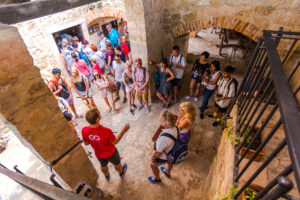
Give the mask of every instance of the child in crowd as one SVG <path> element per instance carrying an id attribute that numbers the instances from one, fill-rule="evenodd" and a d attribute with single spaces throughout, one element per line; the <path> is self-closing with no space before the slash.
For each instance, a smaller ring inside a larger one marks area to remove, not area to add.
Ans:
<path id="1" fill-rule="evenodd" d="M 195 120 L 195 117 L 196 113 L 194 105 L 190 102 L 184 102 L 180 104 L 179 108 L 179 112 L 178 117 L 176 122 L 176 126 L 179 128 L 180 132 L 180 139 L 183 143 L 187 144 L 189 142 L 191 131 L 192 125 Z"/>

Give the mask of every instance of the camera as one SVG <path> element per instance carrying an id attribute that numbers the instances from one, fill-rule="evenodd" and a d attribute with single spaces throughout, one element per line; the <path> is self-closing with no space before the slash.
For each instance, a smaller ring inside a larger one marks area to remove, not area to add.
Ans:
<path id="1" fill-rule="evenodd" d="M 219 98 L 223 97 L 222 94 L 217 94 L 216 96 Z"/>

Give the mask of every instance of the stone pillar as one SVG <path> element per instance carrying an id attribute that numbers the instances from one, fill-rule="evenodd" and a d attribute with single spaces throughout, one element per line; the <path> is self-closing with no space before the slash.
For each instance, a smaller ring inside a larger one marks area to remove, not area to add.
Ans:
<path id="1" fill-rule="evenodd" d="M 16 28 L 5 25 L 0 25 L 0 94 L 0 113 L 20 134 L 30 145 L 27 145 L 35 154 L 38 153 L 40 158 L 49 163 L 61 155 L 72 146 L 78 142 L 77 136 L 73 133 L 71 128 L 61 112 L 58 108 L 57 102 L 44 82 L 41 78 L 39 69 L 33 66 L 33 61 L 21 37 Z M 84 180 L 89 183 L 95 185 L 97 185 L 98 175 L 83 148 L 79 145 L 58 163 L 53 168 L 58 174 L 72 189 L 80 180 Z"/>

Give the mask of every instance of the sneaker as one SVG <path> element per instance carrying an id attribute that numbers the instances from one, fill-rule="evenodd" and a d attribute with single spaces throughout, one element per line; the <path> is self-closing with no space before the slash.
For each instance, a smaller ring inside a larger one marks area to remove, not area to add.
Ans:
<path id="1" fill-rule="evenodd" d="M 198 98 L 196 96 L 194 100 L 197 102 L 198 100 Z"/>
<path id="2" fill-rule="evenodd" d="M 190 96 L 186 96 L 185 99 L 188 99 L 186 100 L 190 99 Z"/>
<path id="3" fill-rule="evenodd" d="M 200 119 L 203 119 L 204 118 L 204 114 L 202 113 L 200 113 Z"/>
<path id="4" fill-rule="evenodd" d="M 124 98 L 123 101 L 123 103 L 126 103 L 127 102 L 127 98 Z"/>
<path id="5" fill-rule="evenodd" d="M 148 179 L 149 182 L 154 183 L 161 183 L 161 180 L 158 180 L 154 178 L 156 177 L 149 176 Z"/>
<path id="6" fill-rule="evenodd" d="M 122 167 L 122 171 L 119 175 L 122 177 L 126 172 L 127 170 L 127 165 L 125 162 Z"/>
<path id="7" fill-rule="evenodd" d="M 144 107 L 144 105 L 140 105 L 140 107 L 138 109 L 139 111 L 143 109 L 142 108 Z"/>
<path id="8" fill-rule="evenodd" d="M 149 106 L 146 106 L 146 109 L 147 113 L 150 113 L 151 110 Z"/>
<path id="9" fill-rule="evenodd" d="M 210 118 L 214 118 L 215 117 L 211 114 L 206 115 Z"/>
<path id="10" fill-rule="evenodd" d="M 137 106 L 134 104 L 132 104 L 132 107 L 136 109 L 137 109 Z"/>
<path id="11" fill-rule="evenodd" d="M 120 98 L 118 97 L 113 101 L 116 102 L 120 100 Z"/>
<path id="12" fill-rule="evenodd" d="M 134 111 L 131 109 L 130 108 L 130 112 L 133 116 L 134 115 Z"/>

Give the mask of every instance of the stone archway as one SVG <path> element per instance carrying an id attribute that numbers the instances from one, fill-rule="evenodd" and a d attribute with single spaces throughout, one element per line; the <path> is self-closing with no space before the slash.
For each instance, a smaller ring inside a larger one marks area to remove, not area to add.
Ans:
<path id="1" fill-rule="evenodd" d="M 86 24 L 89 25 L 93 24 L 96 21 L 100 18 L 106 18 L 104 17 L 115 18 L 124 18 L 124 10 L 119 8 L 104 8 L 100 10 L 95 10 L 91 12 L 90 12 L 85 16 Z"/>
<path id="2" fill-rule="evenodd" d="M 257 37 L 262 36 L 262 31 L 253 24 L 243 21 L 237 18 L 233 18 L 229 16 L 223 16 L 219 17 L 203 18 L 184 24 L 180 25 L 171 30 L 171 35 L 175 38 L 182 36 L 192 31 L 196 31 L 202 29 L 212 27 L 224 28 L 233 30 L 239 32 L 257 42 Z"/>

